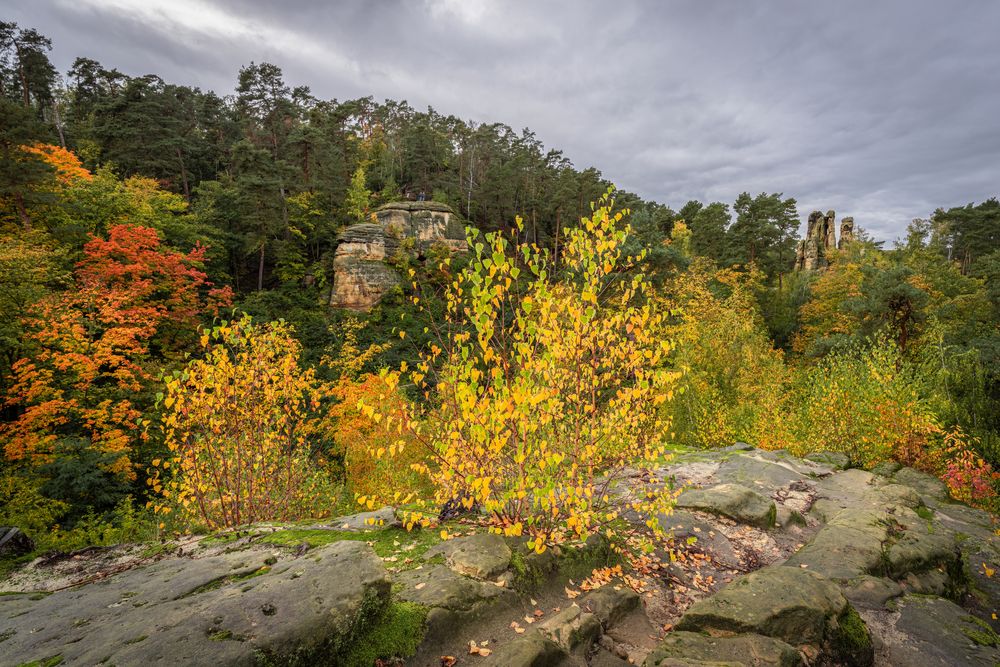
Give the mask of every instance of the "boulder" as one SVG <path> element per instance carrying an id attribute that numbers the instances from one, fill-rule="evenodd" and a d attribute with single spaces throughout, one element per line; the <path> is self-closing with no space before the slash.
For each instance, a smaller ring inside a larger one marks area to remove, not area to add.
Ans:
<path id="1" fill-rule="evenodd" d="M 804 475 L 779 461 L 770 461 L 750 455 L 739 455 L 732 457 L 721 463 L 717 475 L 718 479 L 723 482 L 739 484 L 756 490 L 767 495 L 771 494 L 774 490 L 805 479 Z"/>
<path id="2" fill-rule="evenodd" d="M 847 454 L 841 452 L 829 451 L 813 452 L 806 455 L 805 459 L 826 465 L 836 470 L 845 470 L 849 468 L 851 463 L 850 459 Z"/>
<path id="3" fill-rule="evenodd" d="M 598 618 L 603 626 L 607 628 L 617 623 L 626 615 L 640 606 L 640 599 L 637 593 L 629 588 L 622 586 L 616 588 L 610 585 L 605 585 L 587 594 L 580 603 L 580 608 Z"/>
<path id="4" fill-rule="evenodd" d="M 771 566 L 736 579 L 712 596 L 697 602 L 687 610 L 676 627 L 680 630 L 713 634 L 746 633 L 757 633 L 795 644 L 821 644 L 830 634 L 840 616 L 849 608 L 849 604 L 835 584 L 824 577 L 800 568 L 783 566 Z"/>
<path id="5" fill-rule="evenodd" d="M 513 552 L 501 536 L 489 533 L 480 533 L 446 541 L 432 547 L 424 554 L 427 559 L 437 555 L 443 555 L 448 566 L 456 572 L 482 580 L 493 579 L 509 568 Z"/>
<path id="6" fill-rule="evenodd" d="M 5 619 L 2 631 L 4 664 L 41 663 L 142 665 L 147 664 L 188 664 L 243 665 L 261 661 L 287 663 L 294 659 L 308 663 L 320 656 L 338 655 L 364 628 L 364 623 L 388 603 L 390 584 L 380 560 L 366 543 L 344 540 L 310 552 L 307 556 L 281 560 L 262 552 L 244 552 L 200 559 L 175 558 L 132 570 L 104 580 L 45 596 L 15 595 L 0 597 L 0 617 Z"/>
<path id="7" fill-rule="evenodd" d="M 912 488 L 926 500 L 945 500 L 950 498 L 946 484 L 936 477 L 909 467 L 903 467 L 895 472 L 892 476 L 893 482 Z"/>
<path id="8" fill-rule="evenodd" d="M 499 646 L 497 650 L 485 660 L 482 664 L 500 667 L 556 667 L 562 664 L 567 656 L 565 651 L 557 644 L 536 629 L 531 631 L 516 639 Z"/>
<path id="9" fill-rule="evenodd" d="M 752 633 L 737 635 L 729 637 L 715 637 L 692 632 L 676 631 L 668 634 L 660 645 L 649 654 L 644 663 L 644 667 L 671 667 L 685 665 L 739 665 L 787 667 L 795 667 L 803 664 L 798 651 L 792 646 L 780 640 Z"/>
<path id="10" fill-rule="evenodd" d="M 17 527 L 9 526 L 0 526 L 0 558 L 15 558 L 29 554 L 34 550 L 35 546 L 33 541 Z"/>
<path id="11" fill-rule="evenodd" d="M 894 601 L 895 612 L 889 619 L 890 631 L 883 633 L 884 649 L 886 663 L 898 667 L 994 667 L 1000 663 L 1000 637 L 985 623 L 951 601 L 935 597 L 908 595 Z"/>
<path id="12" fill-rule="evenodd" d="M 786 561 L 787 565 L 807 568 L 811 571 L 836 580 L 848 580 L 866 574 L 878 571 L 882 564 L 882 549 L 887 529 L 881 522 L 884 514 L 875 510 L 861 509 L 840 510 L 809 542 Z"/>
<path id="13" fill-rule="evenodd" d="M 845 583 L 842 587 L 842 591 L 847 599 L 857 609 L 882 609 L 889 600 L 903 594 L 902 587 L 896 582 L 889 579 L 870 575 L 861 575 Z"/>
<path id="14" fill-rule="evenodd" d="M 740 566 L 740 560 L 731 542 L 717 527 L 699 518 L 692 513 L 681 510 L 676 510 L 667 515 L 661 514 L 657 516 L 659 525 L 678 542 L 686 542 L 693 539 L 695 548 L 709 556 L 714 561 L 724 567 L 732 568 Z"/>
<path id="15" fill-rule="evenodd" d="M 677 507 L 702 511 L 725 516 L 739 522 L 763 528 L 770 528 L 775 524 L 776 508 L 774 502 L 749 488 L 736 484 L 720 484 L 712 487 L 686 491 L 679 496 L 676 503 Z"/>
<path id="16" fill-rule="evenodd" d="M 404 601 L 412 602 L 428 607 L 442 608 L 454 611 L 468 611 L 480 604 L 504 596 L 513 596 L 513 591 L 488 583 L 484 583 L 458 574 L 446 566 L 440 565 L 427 568 L 408 570 L 396 575 L 394 581 L 399 587 L 398 598 Z"/>
<path id="17" fill-rule="evenodd" d="M 546 637 L 568 652 L 576 652 L 582 649 L 587 649 L 596 640 L 602 629 L 601 622 L 596 615 L 585 612 L 577 605 L 571 605 L 547 619 L 537 629 Z"/>

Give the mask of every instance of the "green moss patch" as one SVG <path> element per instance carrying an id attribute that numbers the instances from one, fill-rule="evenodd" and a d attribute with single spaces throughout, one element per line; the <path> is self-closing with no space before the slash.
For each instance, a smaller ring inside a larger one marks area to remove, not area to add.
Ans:
<path id="1" fill-rule="evenodd" d="M 976 628 L 963 628 L 962 631 L 971 640 L 978 645 L 995 647 L 1000 646 L 1000 635 L 997 634 L 988 623 L 977 617 L 971 615 L 962 617 L 963 621 L 976 626 Z"/>
<path id="2" fill-rule="evenodd" d="M 382 614 L 374 620 L 374 624 L 345 652 L 341 663 L 347 667 L 369 667 L 376 664 L 392 664 L 398 660 L 404 660 L 415 654 L 424 636 L 427 609 L 417 604 L 405 602 L 395 602 L 386 607 Z"/>
<path id="3" fill-rule="evenodd" d="M 63 658 L 61 654 L 47 658 L 27 663 L 23 663 L 17 667 L 54 667 L 61 664 L 63 662 Z"/>
<path id="4" fill-rule="evenodd" d="M 831 647 L 835 655 L 846 664 L 865 666 L 873 664 L 874 656 L 874 650 L 870 634 L 863 620 L 853 607 L 848 606 L 838 619 L 837 626 L 831 638 Z"/>
<path id="5" fill-rule="evenodd" d="M 400 528 L 394 528 L 357 532 L 320 529 L 303 529 L 291 528 L 264 535 L 257 542 L 292 548 L 307 544 L 311 549 L 341 541 L 361 541 L 370 545 L 378 556 L 389 561 L 387 565 L 400 569 L 406 569 L 428 562 L 423 560 L 423 556 L 428 549 L 442 540 L 436 531 L 417 529 L 410 531 Z"/>

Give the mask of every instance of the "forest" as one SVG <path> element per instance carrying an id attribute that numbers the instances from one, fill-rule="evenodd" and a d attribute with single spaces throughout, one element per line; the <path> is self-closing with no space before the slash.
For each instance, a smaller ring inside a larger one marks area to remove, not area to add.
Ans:
<path id="1" fill-rule="evenodd" d="M 329 516 L 387 505 L 407 508 L 407 528 L 436 526 L 443 507 L 477 508 L 493 530 L 528 537 L 535 551 L 601 531 L 613 535 L 620 516 L 596 488 L 601 476 L 688 449 L 714 449 L 740 442 L 793 453 L 840 452 L 867 470 L 893 460 L 943 479 L 953 497 L 992 512 L 1000 510 L 1000 206 L 997 198 L 927 212 L 890 245 L 860 231 L 817 271 L 793 270 L 803 213 L 777 182 L 773 192 L 743 193 L 732 202 L 657 203 L 614 188 L 597 168 L 579 168 L 528 130 L 475 122 L 398 101 L 316 99 L 308 87 L 290 85 L 277 65 L 251 62 L 238 71 L 232 91 L 204 91 L 79 57 L 65 74 L 51 64 L 52 41 L 33 28 L 0 22 L 0 525 L 17 526 L 35 540 L 33 555 L 281 520 Z M 338 234 L 388 202 L 425 199 L 448 205 L 468 222 L 469 252 L 390 258 L 405 280 L 367 314 L 329 307 Z M 668 494 L 639 503 L 649 512 L 672 501 Z"/>

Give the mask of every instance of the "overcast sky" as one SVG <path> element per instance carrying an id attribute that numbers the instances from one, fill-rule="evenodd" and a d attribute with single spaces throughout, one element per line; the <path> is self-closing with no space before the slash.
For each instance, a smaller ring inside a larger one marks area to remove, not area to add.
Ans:
<path id="1" fill-rule="evenodd" d="M 465 0 L 282 0 L 6 0 L 0 18 L 38 29 L 54 40 L 53 62 L 64 73 L 76 56 L 88 56 L 131 75 L 156 73 L 166 80 L 231 94 L 240 65 L 264 60 L 281 66 L 290 85 L 308 85 L 316 97 L 346 99 L 368 95 L 397 99 L 468 119 L 531 128 L 548 147 L 562 149 L 578 168 L 595 166 L 620 187 L 678 208 L 690 199 L 731 203 L 740 192 L 782 192 L 797 199 L 803 220 L 812 209 L 834 209 L 882 239 L 899 238 L 911 218 L 928 216 L 935 208 L 962 205 L 1000 194 L 1000 3 L 988 0 L 936 1 L 717 1 L 632 2 Z"/>

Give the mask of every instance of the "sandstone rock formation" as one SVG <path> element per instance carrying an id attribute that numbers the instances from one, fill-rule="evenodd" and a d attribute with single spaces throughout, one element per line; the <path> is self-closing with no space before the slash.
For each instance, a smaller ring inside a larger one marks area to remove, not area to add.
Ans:
<path id="1" fill-rule="evenodd" d="M 854 229 L 854 221 L 853 217 L 844 217 L 841 222 L 840 233 L 840 239 L 837 247 L 841 249 L 847 244 L 856 240 Z"/>
<path id="2" fill-rule="evenodd" d="M 343 231 L 339 238 L 334 260 L 334 281 L 329 305 L 334 307 L 365 311 L 377 303 L 385 293 L 400 282 L 401 278 L 385 261 L 402 248 L 411 249 L 419 255 L 435 244 L 442 244 L 454 252 L 464 251 L 466 245 L 464 225 L 460 217 L 446 205 L 429 201 L 388 203 L 375 211 L 375 222 L 352 225 Z"/>
<path id="3" fill-rule="evenodd" d="M 835 213 L 832 209 L 825 214 L 819 211 L 814 211 L 809 215 L 806 237 L 799 241 L 796 252 L 796 259 L 795 266 L 796 270 L 814 271 L 825 268 L 828 264 L 827 258 L 829 251 L 843 247 L 848 243 L 855 240 L 854 223 L 853 217 L 846 217 L 841 220 L 840 240 L 838 245 L 835 221 Z"/>
<path id="4" fill-rule="evenodd" d="M 817 452 L 807 460 L 740 444 L 720 450 L 680 452 L 651 478 L 624 477 L 610 492 L 632 497 L 663 478 L 694 487 L 677 500 L 685 508 L 657 519 L 674 537 L 657 545 L 658 565 L 630 582 L 642 586 L 638 595 L 619 577 L 602 584 L 593 569 L 609 565 L 607 544 L 596 538 L 535 553 L 524 538 L 495 536 L 467 523 L 448 524 L 453 538 L 442 542 L 438 529 L 405 531 L 391 508 L 327 520 L 311 526 L 263 524 L 220 535 L 184 538 L 146 563 L 125 571 L 109 570 L 100 550 L 61 561 L 75 580 L 64 584 L 44 557 L 0 580 L 0 661 L 5 664 L 341 665 L 401 664 L 440 667 L 444 655 L 484 667 L 554 665 L 570 667 L 734 665 L 987 666 L 1000 665 L 1000 576 L 1000 543 L 995 516 L 951 500 L 939 479 L 893 463 L 862 471 L 843 452 Z M 635 512 L 622 519 L 644 527 L 647 518 Z"/>

